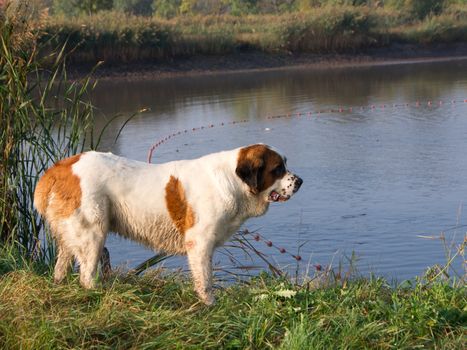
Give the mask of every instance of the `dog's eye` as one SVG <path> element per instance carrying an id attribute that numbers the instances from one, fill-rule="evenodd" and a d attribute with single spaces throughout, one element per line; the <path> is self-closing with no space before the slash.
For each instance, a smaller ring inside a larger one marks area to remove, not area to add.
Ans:
<path id="1" fill-rule="evenodd" d="M 284 172 L 285 174 L 285 169 L 283 165 L 282 165 L 275 167 L 272 171 L 273 174 L 279 176 L 283 174 Z"/>

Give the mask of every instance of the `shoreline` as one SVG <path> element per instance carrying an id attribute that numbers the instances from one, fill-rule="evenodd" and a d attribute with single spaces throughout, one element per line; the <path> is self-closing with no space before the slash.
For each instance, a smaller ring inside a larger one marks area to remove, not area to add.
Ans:
<path id="1" fill-rule="evenodd" d="M 256 52 L 243 52 L 220 56 L 197 56 L 153 62 L 133 62 L 118 64 L 103 64 L 94 72 L 93 77 L 99 80 L 159 80 L 186 77 L 213 75 L 222 75 L 238 73 L 277 71 L 292 69 L 331 69 L 378 66 L 406 64 L 415 64 L 435 62 L 446 62 L 467 59 L 467 43 L 458 43 L 456 44 L 441 44 L 434 46 L 422 47 L 418 45 L 400 44 L 395 44 L 387 48 L 369 49 L 358 53 L 342 54 L 308 54 L 304 53 L 298 54 L 268 54 Z M 78 79 L 88 74 L 93 66 L 75 64 L 70 66 L 71 79 Z"/>

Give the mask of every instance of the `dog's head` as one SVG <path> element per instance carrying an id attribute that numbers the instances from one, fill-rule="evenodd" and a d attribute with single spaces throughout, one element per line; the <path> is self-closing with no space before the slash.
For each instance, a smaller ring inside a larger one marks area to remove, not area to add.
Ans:
<path id="1" fill-rule="evenodd" d="M 286 165 L 286 158 L 270 147 L 263 144 L 255 144 L 240 149 L 237 161 L 236 173 L 243 182 L 247 184 L 251 193 L 258 196 L 268 202 L 272 202 L 287 201 L 293 194 L 297 192 L 303 182 L 301 178 L 287 170 Z"/>

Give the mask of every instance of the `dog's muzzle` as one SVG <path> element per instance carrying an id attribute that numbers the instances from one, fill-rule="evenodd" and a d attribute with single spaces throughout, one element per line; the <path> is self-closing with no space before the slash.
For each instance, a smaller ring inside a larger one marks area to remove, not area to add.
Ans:
<path id="1" fill-rule="evenodd" d="M 286 187 L 289 187 L 278 191 L 274 190 L 269 194 L 268 199 L 269 202 L 283 202 L 289 200 L 293 194 L 295 194 L 299 189 L 303 183 L 303 180 L 299 177 L 295 175 L 291 175 L 293 177 L 289 178 L 290 184 Z M 292 186 L 291 190 L 288 189 Z"/>

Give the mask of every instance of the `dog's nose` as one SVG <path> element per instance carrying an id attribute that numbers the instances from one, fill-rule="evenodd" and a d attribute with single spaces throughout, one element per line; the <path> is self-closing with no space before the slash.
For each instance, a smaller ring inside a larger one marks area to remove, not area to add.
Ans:
<path id="1" fill-rule="evenodd" d="M 297 175 L 294 186 L 295 191 L 299 191 L 298 190 L 302 184 L 303 182 L 303 180 L 299 177 Z"/>

